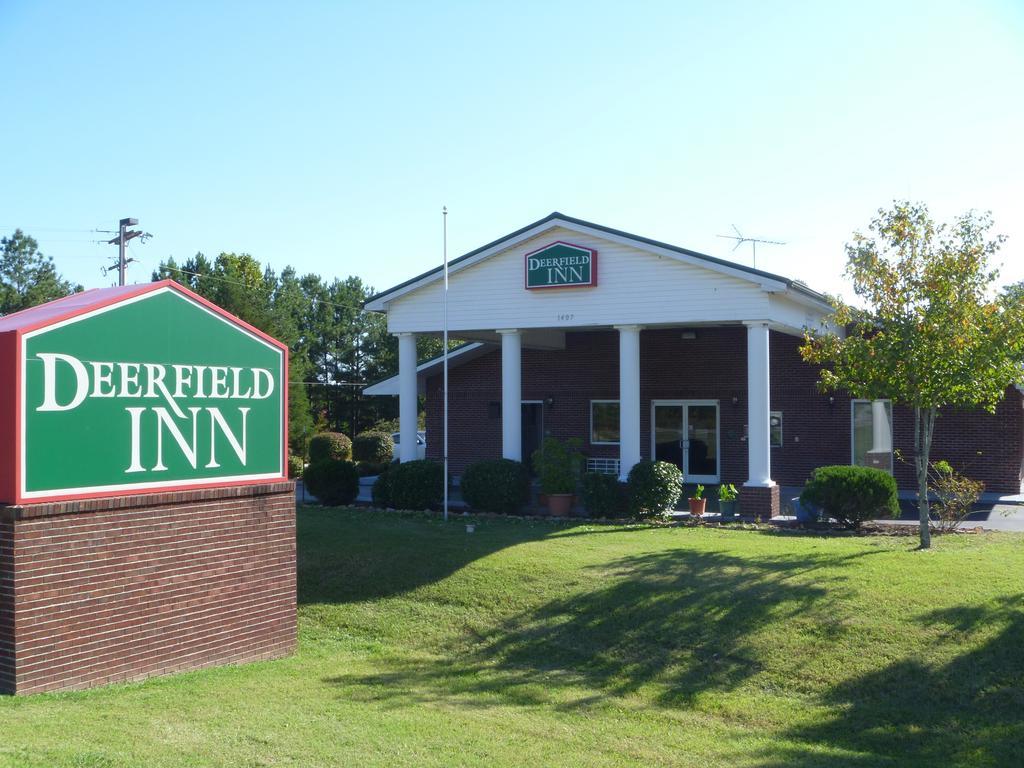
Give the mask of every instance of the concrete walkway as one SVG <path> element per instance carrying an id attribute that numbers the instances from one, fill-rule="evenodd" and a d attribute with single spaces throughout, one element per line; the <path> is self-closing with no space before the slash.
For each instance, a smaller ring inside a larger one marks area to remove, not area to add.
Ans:
<path id="1" fill-rule="evenodd" d="M 962 527 L 967 528 L 981 527 L 986 530 L 1018 532 L 1024 532 L 1024 495 L 1002 495 L 985 493 Z M 916 525 L 918 521 L 916 493 L 903 491 L 899 495 L 900 505 L 902 513 L 899 519 L 882 519 L 873 521 L 880 525 Z M 782 488 L 782 508 L 786 512 L 787 502 L 799 498 L 801 488 Z M 783 514 L 777 521 L 792 521 L 796 518 Z"/>

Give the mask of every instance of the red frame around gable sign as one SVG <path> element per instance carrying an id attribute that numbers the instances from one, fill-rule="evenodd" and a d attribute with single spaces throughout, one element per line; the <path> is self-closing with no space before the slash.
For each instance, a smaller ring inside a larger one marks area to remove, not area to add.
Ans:
<path id="1" fill-rule="evenodd" d="M 0 356 L 13 353 L 15 364 L 8 369 L 8 375 L 0 375 L 0 431 L 9 433 L 0 445 L 0 504 L 24 505 L 121 496 L 132 496 L 179 491 L 261 484 L 288 479 L 288 428 L 289 348 L 284 344 L 173 280 L 164 280 L 139 286 L 137 290 L 119 291 L 110 298 L 50 316 L 0 334 Z M 282 436 L 280 477 L 246 480 L 185 484 L 170 482 L 164 485 L 121 491 L 103 491 L 24 498 L 21 483 L 21 379 L 23 334 L 108 307 L 165 288 L 174 290 L 282 351 Z M 24 311 L 28 316 L 32 309 Z"/>
<path id="2" fill-rule="evenodd" d="M 524 290 L 572 289 L 596 287 L 598 283 L 598 250 L 565 241 L 558 240 L 547 244 L 539 248 L 524 254 L 523 262 L 524 274 Z M 587 252 L 591 255 L 591 282 L 583 284 L 539 286 L 528 286 L 528 260 L 530 256 L 544 251 L 556 245 L 561 245 Z"/>

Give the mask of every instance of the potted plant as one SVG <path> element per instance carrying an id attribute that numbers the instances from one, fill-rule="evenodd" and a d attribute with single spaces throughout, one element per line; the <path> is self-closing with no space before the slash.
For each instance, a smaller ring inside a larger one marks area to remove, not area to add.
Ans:
<path id="1" fill-rule="evenodd" d="M 552 437 L 547 437 L 541 447 L 532 454 L 533 465 L 538 474 L 542 493 L 546 496 L 549 513 L 554 516 L 566 516 L 572 508 L 578 478 L 584 459 L 579 450 L 582 443 L 577 437 L 564 442 Z"/>
<path id="2" fill-rule="evenodd" d="M 720 515 L 721 521 L 732 521 L 736 519 L 736 505 L 738 496 L 738 492 L 736 488 L 733 484 L 721 484 L 718 489 L 718 496 Z"/>
<path id="3" fill-rule="evenodd" d="M 700 517 L 704 514 L 706 506 L 706 500 L 703 496 L 705 489 L 703 485 L 699 484 L 695 487 L 694 496 L 688 498 L 690 514 L 695 517 Z"/>

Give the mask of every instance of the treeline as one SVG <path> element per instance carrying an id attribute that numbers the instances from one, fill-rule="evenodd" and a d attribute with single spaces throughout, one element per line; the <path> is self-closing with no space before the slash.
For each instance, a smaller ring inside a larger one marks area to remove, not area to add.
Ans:
<path id="1" fill-rule="evenodd" d="M 44 256 L 39 250 L 37 240 L 17 228 L 11 236 L 0 238 L 0 317 L 83 290 L 83 286 L 73 284 L 58 274 L 52 258 Z"/>
<path id="2" fill-rule="evenodd" d="M 302 455 L 307 439 L 317 432 L 336 431 L 352 436 L 381 422 L 395 420 L 398 406 L 394 398 L 363 396 L 364 386 L 397 373 L 397 339 L 388 333 L 384 315 L 362 311 L 362 305 L 375 291 L 358 277 L 327 280 L 316 274 L 300 275 L 288 265 L 278 273 L 248 254 L 222 253 L 212 260 L 199 253 L 180 265 L 172 258 L 162 263 L 152 274 L 153 280 L 172 279 L 288 345 L 290 352 L 289 438 L 294 453 Z M 439 341 L 421 338 L 420 358 L 431 357 L 440 350 Z"/>
<path id="3" fill-rule="evenodd" d="M 387 332 L 385 316 L 362 311 L 362 304 L 375 292 L 358 277 L 326 279 L 316 274 L 301 275 L 288 265 L 278 273 L 248 254 L 222 253 L 212 260 L 199 253 L 180 265 L 171 257 L 152 272 L 152 280 L 172 279 L 288 345 L 290 352 L 289 440 L 294 453 L 302 455 L 309 437 L 320 431 L 338 431 L 352 436 L 383 421 L 394 422 L 381 427 L 389 431 L 396 429 L 397 403 L 395 398 L 363 396 L 364 386 L 397 373 L 397 340 Z M 0 316 L 83 290 L 60 276 L 52 259 L 40 253 L 37 241 L 20 229 L 0 240 Z M 422 361 L 440 353 L 440 340 L 420 337 L 419 356 Z"/>

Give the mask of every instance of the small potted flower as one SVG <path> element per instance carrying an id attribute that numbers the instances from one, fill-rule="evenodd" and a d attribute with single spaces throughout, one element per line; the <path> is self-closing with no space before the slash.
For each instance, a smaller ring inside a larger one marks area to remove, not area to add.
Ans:
<path id="1" fill-rule="evenodd" d="M 732 521 L 736 519 L 736 508 L 738 492 L 734 484 L 721 484 L 718 489 L 718 496 L 720 516 L 721 521 Z"/>
<path id="2" fill-rule="evenodd" d="M 688 498 L 690 514 L 695 517 L 700 517 L 704 514 L 706 506 L 706 499 L 703 495 L 705 489 L 703 485 L 698 484 L 695 489 L 693 496 Z"/>
<path id="3" fill-rule="evenodd" d="M 542 493 L 546 496 L 548 511 L 552 516 L 563 517 L 569 514 L 572 508 L 578 480 L 585 457 L 578 451 L 582 443 L 577 437 L 564 442 L 549 436 L 544 441 L 541 448 L 535 451 L 532 456 L 534 467 L 538 474 Z"/>

